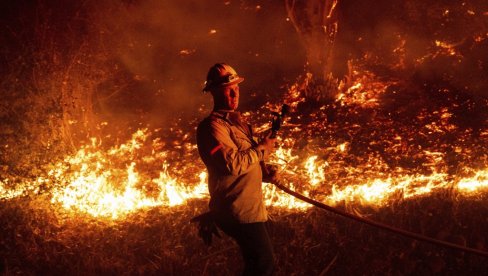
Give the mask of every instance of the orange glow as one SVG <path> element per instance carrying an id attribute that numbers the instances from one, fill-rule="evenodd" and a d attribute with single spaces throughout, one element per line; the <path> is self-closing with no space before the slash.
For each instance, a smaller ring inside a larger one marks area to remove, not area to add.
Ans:
<path id="1" fill-rule="evenodd" d="M 474 176 L 473 177 L 465 178 L 462 179 L 458 182 L 457 187 L 460 191 L 471 194 L 475 193 L 483 189 L 487 189 L 488 187 L 488 170 L 484 169 L 486 170 L 476 172 Z"/>
<path id="2" fill-rule="evenodd" d="M 96 217 L 111 219 L 120 219 L 138 210 L 157 207 L 170 208 L 186 204 L 190 199 L 208 199 L 207 174 L 202 162 L 198 158 L 195 144 L 187 142 L 192 133 L 182 133 L 183 139 L 169 147 L 147 129 L 139 129 L 125 142 L 107 148 L 101 139 L 93 138 L 76 152 L 65 157 L 63 161 L 51 165 L 45 173 L 34 179 L 20 181 L 8 178 L 0 180 L 0 199 L 6 200 L 29 194 L 39 194 L 41 186 L 50 187 L 49 194 L 52 203 L 71 214 L 84 213 Z M 304 126 L 299 124 L 285 123 L 284 128 L 289 133 L 278 138 L 279 146 L 268 162 L 278 167 L 283 184 L 305 195 L 327 204 L 334 205 L 346 202 L 366 205 L 383 206 L 393 201 L 427 195 L 441 189 L 451 189 L 467 196 L 478 195 L 488 189 L 488 172 L 486 168 L 476 170 L 466 166 L 459 175 L 448 174 L 446 160 L 450 157 L 442 150 L 434 147 L 415 149 L 416 156 L 407 157 L 421 159 L 421 171 L 409 171 L 400 167 L 391 167 L 380 155 L 369 155 L 358 162 L 348 163 L 347 159 L 357 151 L 352 141 L 352 133 L 339 140 L 328 139 L 326 147 L 315 142 L 327 136 L 313 137 Z M 379 99 L 390 83 L 374 82 L 374 75 L 366 72 L 362 75 L 355 71 L 356 79 L 336 97 L 338 105 L 365 108 L 377 108 Z M 452 123 L 453 111 L 445 107 L 432 112 L 422 111 L 415 118 L 420 122 L 417 135 L 427 138 L 460 130 Z M 263 188 L 266 205 L 274 207 L 295 210 L 304 210 L 311 206 L 277 190 L 273 184 L 264 183 Z M 391 146 L 392 152 L 402 153 L 412 140 L 410 132 L 392 134 L 386 144 Z M 315 129 L 321 136 L 326 130 L 328 121 L 310 114 L 309 129 Z M 294 108 L 304 99 L 300 97 L 299 85 L 291 86 L 286 100 Z M 452 152 L 461 155 L 471 155 L 471 148 L 461 145 L 452 146 Z M 257 132 L 264 132 L 270 127 L 268 111 L 266 119 L 261 121 Z M 279 110 L 279 106 L 267 102 L 266 110 Z M 351 130 L 361 129 L 359 122 L 348 126 Z M 309 135 L 300 141 L 296 137 L 301 134 Z M 479 137 L 486 137 L 488 132 L 484 129 Z M 251 113 L 244 113 L 243 117 L 250 117 Z M 448 47 L 439 42 L 439 47 Z M 368 146 L 375 146 L 375 140 Z"/>
<path id="3" fill-rule="evenodd" d="M 141 164 L 134 161 L 126 163 L 124 168 L 111 167 L 115 159 L 122 159 L 137 156 L 143 148 L 149 145 L 158 148 L 158 140 L 146 141 L 149 134 L 147 130 L 138 130 L 129 141 L 104 151 L 99 148 L 101 143 L 93 138 L 91 144 L 81 148 L 77 153 L 68 157 L 49 171 L 47 177 L 38 177 L 35 181 L 21 184 L 22 189 L 7 189 L 5 181 L 0 183 L 0 194 L 3 199 L 13 198 L 21 195 L 28 190 L 32 191 L 42 183 L 46 183 L 54 179 L 60 183 L 52 192 L 52 203 L 58 204 L 68 211 L 86 213 L 96 217 L 117 219 L 143 208 L 161 206 L 168 208 L 184 204 L 187 200 L 208 197 L 206 181 L 207 175 L 203 168 L 195 168 L 198 172 L 193 183 L 186 179 L 172 177 L 167 170 L 171 167 L 163 160 L 167 155 L 164 151 L 154 156 L 142 156 L 143 160 L 153 165 L 159 162 L 163 162 L 157 177 L 151 179 L 143 172 L 138 171 Z M 446 173 L 436 172 L 429 175 L 393 173 L 384 177 L 375 177 L 354 183 L 341 184 L 328 181 L 326 177 L 331 169 L 326 161 L 320 161 L 316 155 L 310 155 L 301 162 L 299 156 L 293 156 L 291 150 L 280 147 L 272 157 L 271 163 L 280 166 L 285 184 L 294 189 L 328 204 L 335 205 L 341 202 L 356 202 L 369 205 L 383 205 L 393 199 L 414 197 L 427 194 L 439 189 L 451 187 L 469 195 L 476 194 L 488 187 L 488 173 L 486 169 L 474 172 L 473 176 L 452 180 Z M 274 185 L 265 182 L 264 193 L 266 205 L 290 209 L 306 209 L 310 206 L 278 190 Z M 425 156 L 431 158 L 432 166 L 443 158 L 442 153 L 425 151 Z M 342 143 L 330 149 L 342 154 L 347 148 L 347 143 Z M 288 165 L 293 160 L 302 164 L 298 167 Z M 331 192 L 316 192 L 328 186 Z M 346 171 L 354 172 L 358 168 L 346 167 Z"/>

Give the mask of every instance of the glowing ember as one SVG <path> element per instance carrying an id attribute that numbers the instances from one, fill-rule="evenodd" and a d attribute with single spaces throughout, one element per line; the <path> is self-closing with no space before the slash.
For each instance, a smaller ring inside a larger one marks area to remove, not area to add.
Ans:
<path id="1" fill-rule="evenodd" d="M 25 190 L 21 189 L 9 189 L 5 183 L 1 181 L 0 182 L 0 199 L 9 199 L 17 197 L 23 194 Z M 6 182 L 8 181 L 7 179 Z"/>
<path id="2" fill-rule="evenodd" d="M 96 217 L 105 217 L 115 219 L 143 208 L 162 206 L 170 207 L 184 204 L 189 199 L 208 197 L 206 180 L 207 175 L 202 167 L 192 169 L 197 172 L 192 181 L 188 179 L 178 179 L 169 175 L 168 171 L 170 167 L 165 163 L 166 153 L 153 154 L 155 148 L 160 148 L 159 140 L 155 139 L 150 143 L 146 141 L 149 135 L 148 130 L 138 130 L 128 142 L 111 148 L 105 151 L 101 149 L 101 142 L 93 138 L 91 144 L 81 148 L 78 152 L 50 170 L 47 177 L 39 177 L 31 183 L 24 183 L 21 189 L 7 189 L 6 181 L 0 182 L 0 198 L 7 199 L 19 196 L 29 190 L 33 190 L 40 185 L 53 181 L 57 183 L 52 193 L 52 202 L 60 205 L 67 210 L 86 213 Z M 382 205 L 394 198 L 407 198 L 427 194 L 442 188 L 453 187 L 462 192 L 472 194 L 488 187 L 488 173 L 487 169 L 476 172 L 473 177 L 461 178 L 456 182 L 446 174 L 434 172 L 429 175 L 393 173 L 386 177 L 370 178 L 362 182 L 342 184 L 325 181 L 330 169 L 328 162 L 318 160 L 317 155 L 312 155 L 300 162 L 300 157 L 292 155 L 291 149 L 280 147 L 272 157 L 272 163 L 281 167 L 284 183 L 303 194 L 332 205 L 342 202 L 359 202 L 363 204 Z M 266 204 L 270 206 L 291 209 L 306 209 L 310 206 L 276 189 L 274 185 L 265 182 L 264 193 Z M 152 166 L 160 162 L 162 169 L 158 173 L 158 177 L 151 178 L 147 172 L 139 170 L 146 162 Z M 425 156 L 431 158 L 432 165 L 439 162 L 445 157 L 439 152 L 424 151 Z M 342 153 L 346 150 L 348 143 L 342 143 L 330 149 Z M 144 156 L 144 149 L 149 148 L 152 156 Z M 292 161 L 301 163 L 301 166 L 289 166 Z M 357 168 L 347 167 L 345 171 L 356 172 Z M 330 192 L 319 192 L 325 187 L 330 187 Z M 188 150 L 195 150 L 195 146 L 188 146 Z M 284 144 L 290 144 L 291 140 L 287 139 Z"/>
<path id="3" fill-rule="evenodd" d="M 278 139 L 279 146 L 268 162 L 279 167 L 282 183 L 302 194 L 331 205 L 347 202 L 379 206 L 398 200 L 427 195 L 439 189 L 451 189 L 470 196 L 479 194 L 488 187 L 488 169 L 473 169 L 467 164 L 452 162 L 454 156 L 462 156 L 466 160 L 477 151 L 465 138 L 466 132 L 453 123 L 454 108 L 443 107 L 432 111 L 422 109 L 412 118 L 417 121 L 415 127 L 394 129 L 391 121 L 384 120 L 377 123 L 360 120 L 339 124 L 329 121 L 328 107 L 324 106 L 309 114 L 300 114 L 295 117 L 305 122 L 286 122 Z M 49 193 L 51 202 L 70 213 L 85 213 L 95 217 L 117 219 L 141 209 L 159 206 L 167 208 L 184 204 L 189 200 L 208 197 L 207 176 L 203 163 L 199 160 L 196 145 L 189 142 L 194 134 L 171 128 L 180 135 L 176 142 L 165 144 L 162 138 L 151 139 L 152 133 L 145 129 L 137 130 L 127 142 L 107 148 L 101 140 L 92 138 L 90 144 L 84 146 L 61 162 L 50 165 L 45 174 L 29 180 L 17 178 L 0 179 L 0 199 L 6 200 L 29 194 Z M 352 108 L 373 110 L 379 107 L 379 98 L 393 82 L 388 83 L 376 81 L 372 73 L 354 71 L 355 79 L 349 87 L 345 87 L 336 99 L 335 105 L 354 114 L 360 114 Z M 263 187 L 266 204 L 273 207 L 304 211 L 309 205 L 280 191 L 273 184 L 265 183 Z M 280 105 L 267 103 L 256 133 L 264 133 L 269 127 L 269 110 L 279 110 Z M 295 109 L 305 100 L 299 94 L 300 86 L 296 84 L 290 88 L 286 101 Z M 458 137 L 452 145 L 437 144 L 445 134 Z M 486 139 L 488 131 L 481 129 L 479 139 Z M 443 49 L 452 46 L 439 42 L 437 46 Z M 415 143 L 416 135 L 424 140 L 423 144 Z M 245 112 L 243 117 L 252 117 L 251 113 Z M 306 75 L 304 82 L 310 81 L 311 76 Z M 384 131 L 391 126 L 391 133 Z"/>
<path id="4" fill-rule="evenodd" d="M 347 105 L 360 105 L 366 107 L 372 108 L 378 106 L 378 100 L 379 96 L 385 92 L 388 86 L 384 83 L 379 81 L 371 81 L 374 77 L 373 73 L 368 73 L 362 72 L 363 75 L 359 76 L 359 72 L 354 72 L 357 76 L 357 80 L 344 92 L 338 94 L 336 99 L 342 106 Z"/>
<path id="5" fill-rule="evenodd" d="M 446 42 L 436 40 L 435 42 L 436 46 L 437 46 L 448 51 L 449 55 L 451 55 L 453 56 L 457 54 L 456 49 L 455 51 L 454 45 L 450 44 Z"/>

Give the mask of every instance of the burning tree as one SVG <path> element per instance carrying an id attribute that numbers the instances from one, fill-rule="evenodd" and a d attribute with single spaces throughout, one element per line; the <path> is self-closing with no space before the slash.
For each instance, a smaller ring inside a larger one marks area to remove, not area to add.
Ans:
<path id="1" fill-rule="evenodd" d="M 171 4 L 167 1 L 92 1 L 73 2 L 48 0 L 29 6 L 26 1 L 1 3 L 18 7 L 1 21 L 8 27 L 0 30 L 7 43 L 0 45 L 3 63 L 0 141 L 0 271 L 7 273 L 48 274 L 231 274 L 239 260 L 237 251 L 223 238 L 212 248 L 205 248 L 187 221 L 207 208 L 206 174 L 196 152 L 194 130 L 198 117 L 206 116 L 206 106 L 192 109 L 192 119 L 184 120 L 172 113 L 163 128 L 148 118 L 154 110 L 146 109 L 147 117 L 137 115 L 133 129 L 114 110 L 134 108 L 136 99 L 161 99 L 156 108 L 167 108 L 165 89 L 146 71 L 133 69 L 152 67 L 148 60 L 162 60 L 155 68 L 175 63 L 185 69 L 172 74 L 165 72 L 153 76 L 165 78 L 180 99 L 185 82 L 194 78 L 200 92 L 199 77 L 186 69 L 205 59 L 219 45 L 231 37 L 238 38 L 253 25 L 264 43 L 269 43 L 269 30 L 259 21 L 275 16 L 289 38 L 294 29 L 282 18 L 286 11 L 306 48 L 309 72 L 301 86 L 282 82 L 297 76 L 273 75 L 288 89 L 285 99 L 297 110 L 283 128 L 280 147 L 270 161 L 279 167 L 288 187 L 334 207 L 414 232 L 486 251 L 488 164 L 488 103 L 486 99 L 486 77 L 487 14 L 481 2 L 445 3 L 377 1 L 385 10 L 367 9 L 368 1 L 342 1 L 342 12 L 354 19 L 341 22 L 352 59 L 348 86 L 337 86 L 329 77 L 333 67 L 333 50 L 339 41 L 338 1 L 288 1 L 271 4 L 260 1 L 214 1 L 210 10 L 207 2 L 197 0 Z M 335 274 L 382 273 L 400 274 L 467 273 L 487 272 L 487 261 L 391 236 L 310 208 L 307 204 L 278 191 L 274 185 L 264 184 L 266 202 L 277 219 L 272 228 L 275 243 L 281 245 L 278 273 L 313 275 L 330 272 Z M 258 124 L 258 134 L 269 127 L 269 110 L 277 110 L 284 98 L 278 93 L 262 97 L 265 104 L 242 114 Z M 241 63 L 257 69 L 249 58 L 266 60 L 271 65 L 248 73 L 246 82 L 259 73 L 264 80 L 262 90 L 251 91 L 250 96 L 277 88 L 269 83 L 270 67 L 282 68 L 254 50 L 238 52 Z M 210 12 L 219 20 L 199 29 L 188 23 L 188 13 L 204 15 L 194 23 L 199 27 Z M 168 48 L 166 36 L 158 49 L 152 40 L 164 31 L 174 35 L 175 48 Z M 256 14 L 255 25 L 232 21 L 238 12 L 243 19 Z M 180 21 L 185 28 L 178 29 L 167 22 Z M 302 102 L 304 92 L 317 101 Z M 163 50 L 173 53 L 173 57 L 157 55 Z M 114 120 L 103 124 L 106 114 L 113 115 Z M 278 36 L 276 44 L 290 42 Z M 109 126 L 121 125 L 119 133 Z M 268 45 L 269 53 L 278 46 Z M 199 50 L 209 44 L 208 51 Z M 127 86 L 127 93 L 118 93 Z"/>
<path id="2" fill-rule="evenodd" d="M 309 94 L 314 94 L 319 97 L 321 96 L 329 100 L 335 98 L 337 91 L 337 82 L 332 74 L 333 62 L 333 54 L 334 44 L 338 30 L 339 20 L 337 5 L 339 0 L 315 0 L 311 1 L 303 0 L 285 0 L 286 9 L 288 16 L 300 38 L 305 48 L 307 60 L 306 69 L 311 76 L 307 78 L 313 78 L 317 84 L 315 89 L 321 87 L 320 91 L 313 93 L 305 89 L 307 98 L 313 97 Z"/>

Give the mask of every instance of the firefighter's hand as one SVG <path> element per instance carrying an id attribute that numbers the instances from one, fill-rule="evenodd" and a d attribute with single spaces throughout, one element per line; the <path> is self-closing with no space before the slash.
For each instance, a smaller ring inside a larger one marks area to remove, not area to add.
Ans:
<path id="1" fill-rule="evenodd" d="M 271 134 L 270 132 L 263 140 L 261 140 L 258 146 L 258 150 L 262 150 L 264 153 L 264 158 L 267 158 L 272 151 L 274 150 L 276 141 L 276 138 L 270 138 Z"/>
<path id="2" fill-rule="evenodd" d="M 272 184 L 277 183 L 280 181 L 280 176 L 278 172 L 279 167 L 275 165 L 268 164 L 264 164 L 264 161 L 263 164 L 265 167 L 265 169 L 263 169 L 263 182 L 272 183 Z"/>

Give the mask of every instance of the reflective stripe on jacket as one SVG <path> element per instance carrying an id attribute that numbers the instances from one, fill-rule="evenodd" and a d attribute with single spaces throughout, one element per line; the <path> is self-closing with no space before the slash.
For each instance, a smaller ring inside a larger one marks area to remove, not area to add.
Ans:
<path id="1" fill-rule="evenodd" d="M 232 219 L 242 223 L 263 222 L 267 220 L 267 212 L 263 201 L 262 184 L 262 171 L 259 163 L 263 158 L 263 152 L 257 149 L 257 143 L 253 140 L 250 126 L 241 122 L 239 113 L 233 112 L 214 111 L 200 123 L 197 129 L 197 143 L 200 156 L 208 169 L 208 185 L 211 198 L 209 206 L 211 211 L 222 217 Z"/>

